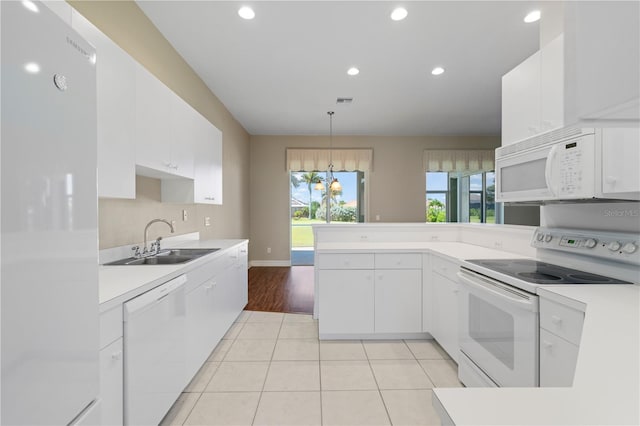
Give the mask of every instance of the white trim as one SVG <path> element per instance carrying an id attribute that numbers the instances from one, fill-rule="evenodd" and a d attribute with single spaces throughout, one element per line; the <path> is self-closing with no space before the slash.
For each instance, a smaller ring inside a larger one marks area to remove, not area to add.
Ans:
<path id="1" fill-rule="evenodd" d="M 253 260 L 249 262 L 250 267 L 290 267 L 291 265 L 291 261 L 289 260 Z"/>

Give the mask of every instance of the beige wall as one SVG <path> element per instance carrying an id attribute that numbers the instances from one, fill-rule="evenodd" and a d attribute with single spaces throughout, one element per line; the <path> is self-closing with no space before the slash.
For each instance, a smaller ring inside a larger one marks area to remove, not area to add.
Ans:
<path id="1" fill-rule="evenodd" d="M 148 19 L 133 1 L 69 1 L 69 3 L 133 57 L 223 132 L 223 206 L 193 205 L 180 206 L 160 203 L 158 194 L 154 194 L 154 186 L 159 186 L 159 181 L 138 178 L 138 199 L 132 200 L 99 199 L 100 248 L 106 248 L 140 241 L 145 224 L 151 219 L 165 215 L 167 219 L 179 220 L 177 233 L 200 231 L 202 238 L 249 238 L 249 135 L 244 129 Z M 192 212 L 188 222 L 180 222 L 182 207 Z M 204 227 L 204 216 L 212 217 L 212 226 Z"/>
<path id="2" fill-rule="evenodd" d="M 340 148 L 373 148 L 373 170 L 367 177 L 368 204 L 366 212 L 369 221 L 374 221 L 376 215 L 380 216 L 380 222 L 425 222 L 425 178 L 422 161 L 424 149 L 492 149 L 500 146 L 500 137 L 473 137 L 441 136 L 419 137 L 386 137 L 347 136 L 333 138 L 333 146 Z M 250 251 L 252 260 L 285 261 L 290 258 L 289 177 L 285 167 L 285 148 L 328 147 L 328 137 L 318 136 L 252 136 L 250 146 L 250 197 L 251 201 L 250 228 Z M 267 247 L 271 248 L 271 253 L 267 255 Z"/>

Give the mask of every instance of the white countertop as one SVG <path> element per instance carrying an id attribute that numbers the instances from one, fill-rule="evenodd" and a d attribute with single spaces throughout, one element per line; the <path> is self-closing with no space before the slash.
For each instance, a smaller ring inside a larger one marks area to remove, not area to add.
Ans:
<path id="1" fill-rule="evenodd" d="M 324 251 L 336 252 L 345 251 L 374 251 L 378 252 L 385 251 L 401 251 L 405 252 L 418 251 L 431 251 L 450 258 L 454 261 L 459 262 L 466 259 L 504 259 L 527 258 L 524 256 L 505 251 L 492 249 L 472 244 L 457 242 L 326 242 L 316 244 L 316 251 L 320 253 Z"/>
<path id="2" fill-rule="evenodd" d="M 192 240 L 171 244 L 169 248 L 221 248 L 218 251 L 183 264 L 173 265 L 99 266 L 99 297 L 100 311 L 104 312 L 142 293 L 179 275 L 210 261 L 223 254 L 224 250 L 246 242 L 248 240 L 231 239 L 227 240 Z"/>
<path id="3" fill-rule="evenodd" d="M 541 288 L 538 292 L 540 296 L 564 302 L 569 299 L 569 303 L 578 306 L 586 305 L 585 317 L 573 387 L 569 388 L 437 388 L 433 390 L 433 404 L 446 413 L 455 425 L 603 425 L 640 424 L 640 285 L 575 285 L 570 286 L 552 286 Z"/>

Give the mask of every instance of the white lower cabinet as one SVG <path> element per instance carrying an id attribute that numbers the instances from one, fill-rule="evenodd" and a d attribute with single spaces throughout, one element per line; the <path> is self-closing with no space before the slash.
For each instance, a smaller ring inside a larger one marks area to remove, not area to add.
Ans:
<path id="1" fill-rule="evenodd" d="M 432 272 L 431 276 L 432 294 L 432 323 L 431 334 L 457 364 L 459 355 L 458 326 L 459 321 L 458 316 L 459 311 L 458 302 L 459 285 L 455 279 L 455 274 L 458 269 L 457 264 L 437 256 L 432 256 Z"/>
<path id="2" fill-rule="evenodd" d="M 409 270 L 392 270 L 376 271 L 375 280 L 375 332 L 382 333 L 418 333 L 422 331 L 422 299 L 421 294 L 422 290 L 421 271 L 416 269 Z"/>
<path id="3" fill-rule="evenodd" d="M 99 355 L 100 363 L 100 388 L 101 410 L 101 425 L 119 425 L 123 423 L 123 339 L 119 338 L 101 350 Z"/>
<path id="4" fill-rule="evenodd" d="M 361 335 L 422 332 L 422 255 L 418 253 L 354 253 L 344 254 L 324 253 L 318 255 L 319 305 L 319 336 L 338 337 L 342 335 Z"/>
<path id="5" fill-rule="evenodd" d="M 374 333 L 374 301 L 373 270 L 321 270 L 319 273 L 320 309 L 319 334 L 345 334 Z"/>
<path id="6" fill-rule="evenodd" d="M 540 297 L 540 387 L 568 387 L 572 385 L 576 366 L 584 319 L 584 312 L 551 300 Z"/>

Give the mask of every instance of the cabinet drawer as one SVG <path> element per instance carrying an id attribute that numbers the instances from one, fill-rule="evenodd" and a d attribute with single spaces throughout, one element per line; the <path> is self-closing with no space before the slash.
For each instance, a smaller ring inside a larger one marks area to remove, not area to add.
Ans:
<path id="1" fill-rule="evenodd" d="M 584 313 L 547 299 L 540 298 L 540 327 L 547 330 L 568 341 L 579 346 L 584 319 Z"/>
<path id="2" fill-rule="evenodd" d="M 457 273 L 459 269 L 459 264 L 453 261 L 448 260 L 437 256 L 432 256 L 431 263 L 432 271 L 437 273 L 457 283 Z"/>
<path id="3" fill-rule="evenodd" d="M 353 254 L 350 253 L 346 254 L 322 254 L 318 255 L 318 269 L 374 269 L 374 254 L 369 254 L 359 253 Z"/>
<path id="4" fill-rule="evenodd" d="M 392 253 L 384 253 L 380 254 L 375 254 L 375 269 L 422 269 L 422 256 L 418 253 L 402 253 L 398 254 Z"/>
<path id="5" fill-rule="evenodd" d="M 100 336 L 99 340 L 101 350 L 114 341 L 123 336 L 123 309 L 122 305 L 119 305 L 110 310 L 100 314 Z"/>
<path id="6" fill-rule="evenodd" d="M 540 331 L 540 387 L 572 387 L 579 348 L 578 346 L 563 339 L 544 329 Z"/>

